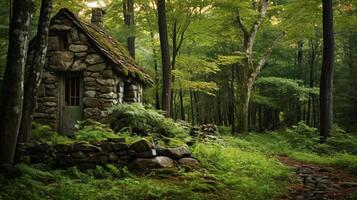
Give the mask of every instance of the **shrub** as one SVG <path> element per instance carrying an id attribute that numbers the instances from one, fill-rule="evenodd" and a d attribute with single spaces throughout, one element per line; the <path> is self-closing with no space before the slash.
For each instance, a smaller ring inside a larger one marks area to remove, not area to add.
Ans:
<path id="1" fill-rule="evenodd" d="M 72 142 L 69 138 L 60 135 L 54 131 L 53 131 L 51 127 L 47 125 L 42 125 L 38 123 L 33 122 L 32 127 L 30 142 L 43 142 L 55 144 L 62 143 L 70 143 Z"/>
<path id="2" fill-rule="evenodd" d="M 119 132 L 128 129 L 132 133 L 140 135 L 146 135 L 154 133 L 164 136 L 169 137 L 173 137 L 184 138 L 188 136 L 188 133 L 177 123 L 176 123 L 171 119 L 164 116 L 162 112 L 156 110 L 148 107 L 144 107 L 144 105 L 137 103 L 131 104 L 122 104 L 114 107 L 109 110 L 110 116 L 109 114 L 110 124 L 111 127 L 114 131 Z"/>
<path id="3" fill-rule="evenodd" d="M 104 140 L 110 138 L 118 138 L 119 136 L 111 129 L 106 125 L 92 120 L 86 120 L 84 121 L 79 122 L 76 126 L 77 131 L 75 133 L 75 139 L 81 141 L 99 141 Z"/>

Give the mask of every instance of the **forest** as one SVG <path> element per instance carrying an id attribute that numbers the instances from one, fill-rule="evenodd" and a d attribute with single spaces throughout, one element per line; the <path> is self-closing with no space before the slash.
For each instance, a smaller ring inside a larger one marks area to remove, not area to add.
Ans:
<path id="1" fill-rule="evenodd" d="M 65 0 L 1 0 L 0 5 L 0 200 L 27 199 L 89 200 L 100 199 L 170 199 L 174 200 L 191 199 L 264 200 L 268 199 L 301 200 L 357 199 L 357 0 Z"/>

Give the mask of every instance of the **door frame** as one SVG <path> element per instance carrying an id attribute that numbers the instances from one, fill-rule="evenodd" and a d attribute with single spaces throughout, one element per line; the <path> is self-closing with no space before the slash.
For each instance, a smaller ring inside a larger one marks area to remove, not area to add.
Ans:
<path id="1" fill-rule="evenodd" d="M 83 104 L 84 90 L 83 77 L 83 73 L 81 72 L 74 72 L 70 71 L 68 72 L 62 72 L 58 74 L 59 76 L 59 91 L 58 98 L 59 102 L 58 106 L 59 114 L 59 118 L 58 122 L 59 126 L 59 133 L 64 134 L 63 125 L 64 120 L 63 119 L 63 112 L 65 104 L 65 78 L 69 76 L 78 76 L 79 78 L 79 83 L 80 81 L 79 88 L 80 93 L 79 105 L 81 113 L 82 119 L 83 117 Z"/>

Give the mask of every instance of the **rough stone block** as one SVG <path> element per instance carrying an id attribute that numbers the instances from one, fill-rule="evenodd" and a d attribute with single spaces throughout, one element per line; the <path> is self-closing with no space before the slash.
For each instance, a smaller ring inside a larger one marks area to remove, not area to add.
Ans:
<path id="1" fill-rule="evenodd" d="M 53 69 L 55 71 L 67 71 L 72 64 L 74 59 L 74 55 L 72 52 L 64 51 L 57 51 L 55 52 L 54 52 L 52 57 L 49 60 L 49 68 Z"/>
<path id="2" fill-rule="evenodd" d="M 88 55 L 87 56 L 85 62 L 86 62 L 91 65 L 101 63 L 105 62 L 104 61 L 104 60 L 102 56 L 97 54 L 90 54 Z"/>
<path id="3" fill-rule="evenodd" d="M 100 64 L 90 65 L 88 66 L 87 70 L 93 72 L 97 72 L 102 71 L 106 68 L 106 64 L 104 63 L 98 63 Z"/>
<path id="4" fill-rule="evenodd" d="M 84 45 L 78 45 L 72 44 L 69 46 L 69 50 L 76 53 L 81 52 L 86 52 L 88 50 L 88 46 Z"/>
<path id="5" fill-rule="evenodd" d="M 141 139 L 135 142 L 130 145 L 130 149 L 131 149 L 138 153 L 146 151 L 151 149 L 155 149 L 154 148 L 153 144 L 145 139 Z"/>
<path id="6" fill-rule="evenodd" d="M 98 98 L 88 97 L 84 97 L 83 99 L 83 103 L 85 107 L 94 108 L 98 107 L 100 104 L 100 100 Z"/>

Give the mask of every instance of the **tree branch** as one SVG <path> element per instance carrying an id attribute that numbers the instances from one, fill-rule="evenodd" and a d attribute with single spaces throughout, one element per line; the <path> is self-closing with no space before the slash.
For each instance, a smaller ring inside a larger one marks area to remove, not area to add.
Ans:
<path id="1" fill-rule="evenodd" d="M 238 24 L 240 28 L 243 32 L 246 37 L 247 35 L 248 37 L 249 33 L 241 18 L 240 13 L 241 12 L 237 11 L 237 16 L 236 16 L 238 23 Z"/>
<path id="2" fill-rule="evenodd" d="M 260 60 L 256 66 L 252 75 L 252 78 L 255 79 L 258 74 L 263 66 L 264 66 L 267 60 L 270 56 L 272 52 L 272 51 L 275 47 L 285 35 L 285 32 L 283 32 L 279 34 L 268 49 L 266 51 L 263 56 Z"/>
<path id="3" fill-rule="evenodd" d="M 259 10 L 259 16 L 253 24 L 249 33 L 250 33 L 251 36 L 255 37 L 256 34 L 259 28 L 264 20 L 264 19 L 266 15 L 269 3 L 269 0 L 261 0 Z"/>

